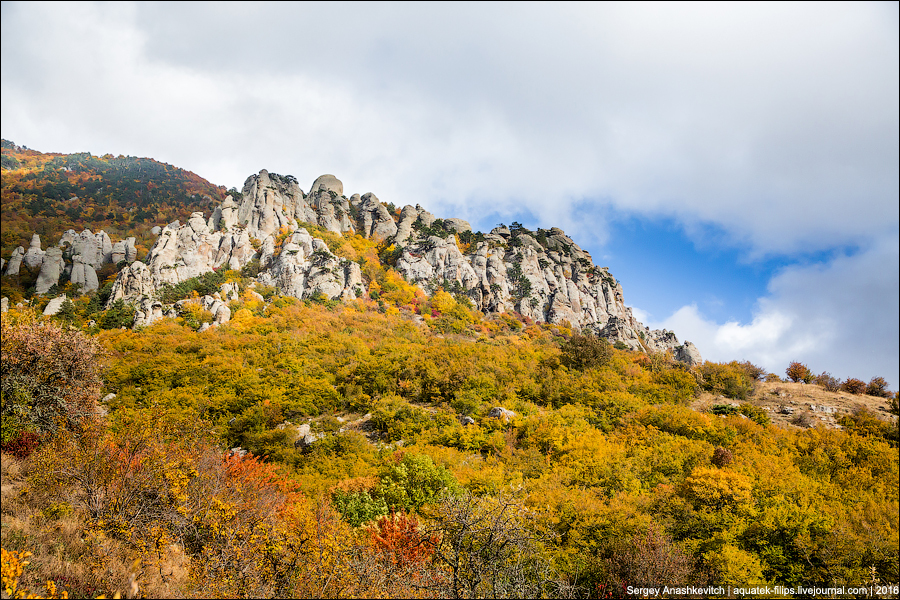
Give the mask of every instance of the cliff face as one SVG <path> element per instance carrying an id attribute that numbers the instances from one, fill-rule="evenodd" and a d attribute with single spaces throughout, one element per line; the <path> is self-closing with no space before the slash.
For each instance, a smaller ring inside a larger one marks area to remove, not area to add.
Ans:
<path id="1" fill-rule="evenodd" d="M 146 324 L 171 312 L 154 300 L 166 284 L 176 284 L 219 268 L 240 269 L 255 259 L 259 261 L 259 283 L 276 287 L 280 293 L 302 299 L 317 295 L 333 299 L 351 299 L 367 293 L 358 264 L 335 256 L 324 241 L 314 237 L 302 226 L 309 223 L 338 234 L 357 234 L 395 247 L 395 268 L 405 279 L 431 293 L 440 288 L 470 297 L 477 309 L 487 314 L 514 311 L 537 321 L 568 325 L 638 350 L 672 350 L 678 359 L 692 364 L 700 360 L 699 351 L 689 342 L 682 343 L 669 331 L 652 331 L 639 322 L 624 303 L 622 287 L 606 268 L 596 266 L 591 257 L 560 229 L 530 231 L 518 225 L 497 227 L 487 234 L 473 232 L 469 223 L 460 219 L 439 219 L 419 206 L 405 206 L 395 215 L 371 193 L 344 196 L 343 184 L 333 175 L 322 175 L 314 181 L 307 195 L 293 176 L 281 176 L 263 170 L 247 179 L 240 194 L 226 197 L 208 216 L 196 211 L 184 225 L 176 221 L 157 231 L 159 235 L 144 262 L 134 261 L 133 240 L 112 245 L 105 234 L 69 232 L 61 243 L 74 257 L 72 279 L 84 280 L 89 288 L 97 285 L 92 271 L 107 261 L 129 260 L 115 281 L 109 303 L 122 299 L 140 307 L 140 324 Z M 22 248 L 9 265 L 41 261 L 48 266 L 43 287 L 48 288 L 64 262 L 55 256 L 45 257 L 38 240 L 26 253 Z"/>

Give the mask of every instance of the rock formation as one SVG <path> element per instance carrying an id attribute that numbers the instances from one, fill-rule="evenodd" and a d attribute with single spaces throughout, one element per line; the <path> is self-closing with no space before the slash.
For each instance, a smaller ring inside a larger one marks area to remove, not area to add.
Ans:
<path id="1" fill-rule="evenodd" d="M 40 236 L 35 233 L 32 237 L 28 250 L 26 251 L 22 262 L 30 269 L 40 267 L 43 261 L 44 252 L 41 248 L 41 243 Z"/>
<path id="2" fill-rule="evenodd" d="M 518 312 L 525 317 L 593 333 L 636 350 L 670 350 L 677 359 L 694 365 L 702 359 L 691 342 L 680 343 L 671 331 L 651 331 L 637 320 L 624 302 L 622 287 L 606 268 L 595 266 L 590 255 L 558 228 L 530 232 L 518 224 L 496 227 L 488 234 L 474 233 L 469 223 L 460 219 L 439 219 L 418 205 L 406 205 L 396 214 L 372 193 L 345 195 L 343 183 L 332 175 L 320 175 L 305 194 L 295 178 L 262 171 L 246 179 L 240 194 L 229 195 L 208 215 L 195 211 L 184 225 L 178 222 L 152 229 L 157 238 L 145 261 L 137 261 L 134 237 L 113 243 L 105 233 L 67 231 L 60 243 L 67 261 L 57 247 L 43 252 L 39 236 L 35 235 L 27 251 L 18 247 L 6 268 L 7 275 L 17 273 L 21 264 L 41 268 L 37 292 L 44 293 L 58 281 L 63 268 L 69 269 L 71 280 L 87 291 L 98 288 L 96 270 L 105 264 L 126 262 L 115 281 L 109 303 L 122 299 L 137 305 L 136 325 L 147 325 L 164 316 L 177 313 L 177 307 L 164 307 L 156 298 L 166 284 L 176 284 L 220 268 L 238 270 L 258 260 L 258 282 L 276 287 L 280 293 L 302 299 L 316 297 L 347 300 L 364 295 L 366 290 L 359 264 L 338 257 L 303 225 L 308 224 L 338 234 L 356 234 L 397 248 L 396 269 L 405 279 L 431 293 L 439 288 L 467 297 L 484 313 Z M 226 322 L 231 315 L 226 303 L 240 298 L 237 288 L 222 289 L 220 293 L 202 298 L 204 308 L 214 314 L 214 323 Z"/>
<path id="3" fill-rule="evenodd" d="M 43 255 L 41 265 L 41 269 L 35 285 L 35 291 L 39 294 L 46 294 L 54 285 L 58 284 L 61 275 L 65 267 L 62 248 L 54 247 L 48 249 Z"/>
<path id="4" fill-rule="evenodd" d="M 22 246 L 18 246 L 13 252 L 10 259 L 7 264 L 3 274 L 7 276 L 16 276 L 19 274 L 21 265 L 26 252 Z"/>

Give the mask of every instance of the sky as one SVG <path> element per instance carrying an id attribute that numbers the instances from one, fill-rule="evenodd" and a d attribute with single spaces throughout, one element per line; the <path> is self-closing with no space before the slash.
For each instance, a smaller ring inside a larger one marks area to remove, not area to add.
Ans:
<path id="1" fill-rule="evenodd" d="M 346 193 L 374 192 L 382 201 L 423 206 L 439 217 L 461 217 L 483 231 L 515 220 L 530 228 L 560 226 L 623 284 L 625 301 L 647 326 L 669 329 L 695 344 L 708 361 L 748 360 L 780 375 L 792 360 L 840 378 L 884 376 L 896 391 L 900 382 L 898 318 L 900 136 L 898 3 L 450 3 L 2 3 L 1 137 L 40 151 L 148 156 L 192 171 L 217 184 L 240 189 L 246 177 L 262 169 L 296 176 L 305 190 L 319 174 L 332 173 L 343 181 Z"/>

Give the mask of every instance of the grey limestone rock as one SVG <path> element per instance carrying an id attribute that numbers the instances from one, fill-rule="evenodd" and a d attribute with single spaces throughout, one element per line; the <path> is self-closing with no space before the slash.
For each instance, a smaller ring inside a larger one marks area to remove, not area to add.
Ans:
<path id="1" fill-rule="evenodd" d="M 82 286 L 82 292 L 88 292 L 99 289 L 99 281 L 95 270 L 92 265 L 83 263 L 83 256 L 79 254 L 72 257 L 73 262 L 69 280 L 74 284 L 78 284 Z"/>
<path id="2" fill-rule="evenodd" d="M 358 222 L 359 226 L 358 230 L 363 236 L 381 241 L 397 235 L 397 225 L 387 209 L 373 193 L 366 193 L 361 197 L 358 205 L 359 215 Z"/>
<path id="3" fill-rule="evenodd" d="M 39 234 L 33 234 L 29 247 L 23 258 L 23 262 L 29 269 L 33 269 L 41 267 L 45 253 L 41 248 L 41 242 Z"/>
<path id="4" fill-rule="evenodd" d="M 2 299 L 0 299 L 0 313 L 4 313 L 8 312 L 9 306 L 9 298 L 7 297 L 2 297 Z"/>
<path id="5" fill-rule="evenodd" d="M 125 260 L 129 263 L 134 263 L 137 259 L 137 250 L 135 245 L 135 241 L 136 241 L 134 237 L 130 237 L 125 240 Z"/>
<path id="6" fill-rule="evenodd" d="M 53 316 L 58 314 L 63 304 L 67 299 L 66 295 L 64 294 L 50 300 L 44 310 L 43 313 L 44 316 Z"/>
<path id="7" fill-rule="evenodd" d="M 290 176 L 283 177 L 261 169 L 258 175 L 247 177 L 242 192 L 242 199 L 234 222 L 244 226 L 251 237 L 260 240 L 277 233 L 283 228 L 294 229 L 298 226 L 294 217 L 298 210 L 302 213 L 306 204 L 296 180 Z M 222 206 L 221 214 L 223 219 L 226 212 L 235 210 L 225 202 Z M 212 225 L 218 227 L 218 221 Z"/>
<path id="8" fill-rule="evenodd" d="M 283 294 L 303 299 L 319 294 L 331 299 L 350 299 L 362 294 L 364 290 L 361 271 L 358 264 L 335 256 L 323 241 L 310 235 L 306 229 L 300 228 L 283 244 L 280 254 L 272 259 L 266 271 L 259 276 L 260 283 L 276 286 Z"/>
<path id="9" fill-rule="evenodd" d="M 324 228 L 335 233 L 354 232 L 355 228 L 351 218 L 351 207 L 349 199 L 343 196 L 343 184 L 332 175 L 323 175 L 316 179 L 311 188 L 307 201 L 316 214 L 315 223 Z"/>
<path id="10" fill-rule="evenodd" d="M 213 316 L 213 325 L 220 325 L 230 320 L 231 316 L 231 312 L 228 306 L 219 298 L 213 296 L 207 295 L 201 299 L 201 304 L 205 310 L 209 311 Z"/>
<path id="11" fill-rule="evenodd" d="M 8 276 L 14 276 L 18 275 L 25 255 L 25 250 L 22 246 L 18 246 L 13 252 L 5 270 L 4 274 Z"/>
<path id="12" fill-rule="evenodd" d="M 238 283 L 225 283 L 220 286 L 220 293 L 223 299 L 229 302 L 234 301 L 238 301 L 240 298 L 240 287 Z"/>
<path id="13" fill-rule="evenodd" d="M 48 292 L 53 285 L 57 284 L 65 266 L 62 249 L 56 247 L 48 249 L 44 254 L 40 272 L 35 285 L 35 291 L 39 294 L 44 294 Z"/>
<path id="14" fill-rule="evenodd" d="M 164 307 L 162 303 L 149 297 L 145 297 L 141 299 L 136 308 L 133 328 L 146 327 L 166 317 Z"/>
<path id="15" fill-rule="evenodd" d="M 113 285 L 107 307 L 111 306 L 114 302 L 120 299 L 131 301 L 136 301 L 145 296 L 149 297 L 155 294 L 157 287 L 154 281 L 150 268 L 139 260 L 121 269 Z"/>
<path id="16" fill-rule="evenodd" d="M 461 219 L 455 218 L 449 218 L 444 220 L 445 225 L 453 230 L 458 233 L 472 230 L 471 225 L 466 221 Z"/>
<path id="17" fill-rule="evenodd" d="M 117 264 L 126 260 L 126 256 L 127 250 L 125 241 L 119 241 L 112 245 L 110 256 L 110 263 Z"/>
<path id="18" fill-rule="evenodd" d="M 400 217 L 394 239 L 395 243 L 401 246 L 406 245 L 413 231 L 412 227 L 419 216 L 419 211 L 414 207 L 410 205 L 405 205 L 401 211 Z"/>
<path id="19" fill-rule="evenodd" d="M 95 234 L 86 229 L 79 234 L 72 230 L 67 231 L 61 238 L 58 245 L 67 250 L 69 256 L 81 256 L 80 261 L 96 270 L 111 261 L 112 243 L 108 235 L 103 230 Z"/>
<path id="20" fill-rule="evenodd" d="M 310 195 L 323 191 L 331 191 L 340 197 L 344 192 L 342 182 L 333 175 L 329 174 L 325 174 L 320 176 L 315 180 L 310 189 Z"/>
<path id="21" fill-rule="evenodd" d="M 679 361 L 691 366 L 702 364 L 703 361 L 699 351 L 695 345 L 686 340 L 682 346 L 676 346 L 675 351 L 674 358 Z"/>

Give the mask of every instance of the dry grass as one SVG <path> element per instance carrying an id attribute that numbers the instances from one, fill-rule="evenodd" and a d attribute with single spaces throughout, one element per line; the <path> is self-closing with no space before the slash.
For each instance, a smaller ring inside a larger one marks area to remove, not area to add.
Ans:
<path id="1" fill-rule="evenodd" d="M 862 406 L 887 422 L 898 418 L 888 412 L 888 399 L 864 395 L 855 395 L 844 392 L 828 392 L 818 385 L 788 382 L 756 382 L 753 394 L 746 403 L 760 407 L 767 411 L 774 425 L 787 429 L 796 429 L 799 425 L 793 421 L 798 421 L 800 427 L 816 426 L 819 422 L 827 427 L 840 429 L 838 422 L 842 416 L 851 414 Z M 716 404 L 741 403 L 730 399 L 705 392 L 690 405 L 696 410 L 706 411 Z M 781 412 L 782 407 L 789 407 L 793 409 L 793 414 L 785 414 Z M 809 413 L 809 419 L 796 419 L 800 413 Z M 824 407 L 834 408 L 834 412 L 824 412 L 820 409 Z"/>
<path id="2" fill-rule="evenodd" d="M 71 597 L 96 597 L 102 594 L 111 597 L 118 592 L 123 597 L 178 597 L 188 577 L 188 560 L 178 546 L 170 546 L 157 565 L 151 567 L 134 560 L 135 552 L 124 542 L 100 535 L 90 529 L 88 515 L 78 507 L 78 501 L 70 503 L 64 500 L 77 498 L 76 490 L 67 490 L 54 502 L 36 507 L 26 484 L 31 462 L 2 454 L 2 530 L 0 544 L 9 551 L 30 552 L 29 563 L 20 580 L 20 588 L 41 594 L 47 581 L 52 580 Z"/>

